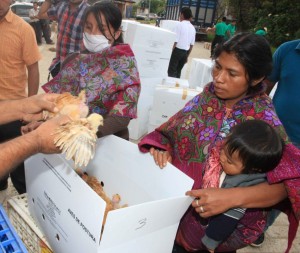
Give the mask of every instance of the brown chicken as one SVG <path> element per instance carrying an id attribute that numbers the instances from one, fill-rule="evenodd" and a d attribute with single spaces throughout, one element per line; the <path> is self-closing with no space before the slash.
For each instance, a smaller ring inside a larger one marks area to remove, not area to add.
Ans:
<path id="1" fill-rule="evenodd" d="M 101 115 L 94 113 L 85 118 L 80 118 L 76 120 L 71 121 L 61 126 L 55 131 L 55 135 L 54 142 L 56 146 L 60 148 L 62 152 L 66 154 L 66 159 L 69 159 L 73 158 L 76 167 L 87 166 L 88 162 L 94 157 L 95 149 L 97 138 L 96 134 L 99 126 L 103 124 L 103 119 Z"/>
<path id="2" fill-rule="evenodd" d="M 94 113 L 91 114 L 87 117 L 89 111 L 88 106 L 84 103 L 86 102 L 85 91 L 81 91 L 77 98 L 69 93 L 61 94 L 55 101 L 56 105 L 59 110 L 57 113 L 53 113 L 45 111 L 43 113 L 44 119 L 52 118 L 58 115 L 68 115 L 71 120 L 57 128 L 55 132 L 54 144 L 59 147 L 62 152 L 66 154 L 66 159 L 73 159 L 76 167 L 87 166 L 88 162 L 93 158 L 95 151 L 95 147 L 97 139 L 98 126 L 103 125 L 103 119 L 101 115 Z"/>
<path id="3" fill-rule="evenodd" d="M 79 94 L 78 96 L 74 96 L 69 93 L 64 93 L 59 96 L 56 100 L 55 102 L 56 106 L 59 110 L 57 113 L 53 113 L 48 111 L 43 110 L 43 119 L 46 120 L 54 117 L 57 115 L 67 115 L 73 120 L 87 117 L 89 110 L 87 105 L 86 104 L 86 99 L 85 92 L 83 89 Z"/>
<path id="4" fill-rule="evenodd" d="M 110 211 L 114 209 L 114 207 L 112 201 L 106 194 L 101 183 L 98 181 L 96 177 L 90 176 L 85 173 L 82 173 L 77 170 L 77 172 L 88 185 L 106 202 L 106 207 L 103 220 L 103 226 L 105 225 L 107 214 Z"/>
<path id="5" fill-rule="evenodd" d="M 106 207 L 103 220 L 103 227 L 105 224 L 107 215 L 109 211 L 121 208 L 128 207 L 126 203 L 125 205 L 120 205 L 121 200 L 121 196 L 118 194 L 114 194 L 110 199 L 107 195 L 104 190 L 103 186 L 104 184 L 97 179 L 97 178 L 93 176 L 89 176 L 87 173 L 83 173 L 80 169 L 76 169 L 77 174 L 98 194 L 106 203 Z"/>

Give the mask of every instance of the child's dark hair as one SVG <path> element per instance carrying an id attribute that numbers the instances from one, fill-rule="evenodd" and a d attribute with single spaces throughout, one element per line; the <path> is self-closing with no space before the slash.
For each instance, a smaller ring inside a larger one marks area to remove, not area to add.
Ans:
<path id="1" fill-rule="evenodd" d="M 192 18 L 192 12 L 190 8 L 188 7 L 183 7 L 181 10 L 181 14 L 182 14 L 185 20 L 190 20 L 188 19 Z"/>
<path id="2" fill-rule="evenodd" d="M 243 174 L 260 173 L 264 173 L 269 171 L 275 168 L 278 164 L 281 159 L 283 151 L 284 146 L 284 142 L 274 128 L 267 123 L 263 121 L 259 120 L 248 120 L 244 122 L 237 125 L 232 128 L 231 132 L 228 136 L 225 145 L 226 150 L 231 157 L 234 152 L 238 151 L 238 155 L 241 160 L 243 164 L 244 168 L 242 172 Z"/>
<path id="3" fill-rule="evenodd" d="M 234 54 L 240 63 L 244 66 L 248 80 L 249 87 L 248 90 L 248 94 L 261 90 L 262 82 L 254 86 L 253 87 L 253 82 L 262 78 L 269 76 L 272 70 L 272 54 L 270 46 L 267 40 L 262 36 L 250 33 L 238 33 L 230 39 L 224 43 L 220 43 L 215 49 L 213 55 L 213 59 L 218 58 L 223 51 L 229 54 Z"/>
<path id="4" fill-rule="evenodd" d="M 100 1 L 102 2 L 97 2 L 95 3 L 86 10 L 84 19 L 84 23 L 85 23 L 89 14 L 92 13 L 96 19 L 99 28 L 103 35 L 105 36 L 104 30 L 103 27 L 101 20 L 100 14 L 103 16 L 106 21 L 107 25 L 109 25 L 109 24 L 113 27 L 115 31 L 117 31 L 121 29 L 122 19 L 122 15 L 120 10 L 113 2 L 109 1 Z M 115 41 L 114 40 L 113 46 L 118 44 L 123 43 L 122 31 L 120 35 Z M 114 38 L 115 38 L 115 34 L 109 29 L 110 35 Z"/>

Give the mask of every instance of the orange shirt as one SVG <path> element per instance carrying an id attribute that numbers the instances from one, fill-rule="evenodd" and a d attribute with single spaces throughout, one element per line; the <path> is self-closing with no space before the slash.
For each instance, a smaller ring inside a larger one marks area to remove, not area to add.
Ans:
<path id="1" fill-rule="evenodd" d="M 41 56 L 37 45 L 34 31 L 31 26 L 22 19 L 9 10 L 5 17 L 0 22 L 0 100 L 9 99 L 18 99 L 26 97 L 27 73 L 26 67 L 35 63 L 40 60 Z"/>

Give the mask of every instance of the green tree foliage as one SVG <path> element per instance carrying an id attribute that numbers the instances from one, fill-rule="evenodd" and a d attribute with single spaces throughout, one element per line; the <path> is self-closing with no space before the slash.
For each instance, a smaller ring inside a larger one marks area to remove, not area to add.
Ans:
<path id="1" fill-rule="evenodd" d="M 160 13 L 164 11 L 165 9 L 166 1 L 162 0 L 151 0 L 151 13 Z"/>
<path id="2" fill-rule="evenodd" d="M 236 0 L 230 0 L 229 5 L 238 18 L 238 23 L 243 30 L 254 32 L 258 29 L 263 27 L 267 27 L 268 29 L 267 39 L 271 42 L 272 45 L 276 47 L 285 42 L 291 40 L 300 38 L 300 23 L 299 19 L 300 9 L 300 0 L 252 0 L 248 1 Z"/>
<path id="3" fill-rule="evenodd" d="M 166 1 L 167 0 L 143 0 L 138 3 L 134 5 L 134 8 L 141 8 L 139 9 L 149 8 L 149 1 L 150 1 L 150 12 L 153 13 L 160 13 L 164 11 L 165 9 Z"/>

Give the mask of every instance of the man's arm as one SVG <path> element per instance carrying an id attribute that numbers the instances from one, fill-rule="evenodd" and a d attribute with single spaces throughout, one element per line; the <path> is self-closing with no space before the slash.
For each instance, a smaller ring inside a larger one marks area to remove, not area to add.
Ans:
<path id="1" fill-rule="evenodd" d="M 4 124 L 13 121 L 17 120 L 21 120 L 27 122 L 37 120 L 41 120 L 43 119 L 42 115 L 42 111 L 45 110 L 53 112 L 57 112 L 58 109 L 55 106 L 55 100 L 60 94 L 41 94 L 37 95 L 31 97 L 19 100 L 14 100 L 0 101 L 0 124 Z"/>
<path id="2" fill-rule="evenodd" d="M 23 161 L 30 156 L 38 152 L 38 146 L 36 141 L 33 137 L 32 139 L 33 134 L 30 134 L 22 136 L 1 144 L 0 145 L 0 178 L 1 178 L 6 174 L 10 172 L 16 165 Z"/>
<path id="3" fill-rule="evenodd" d="M 174 42 L 172 50 L 174 50 L 177 44 L 177 42 Z"/>
<path id="4" fill-rule="evenodd" d="M 60 153 L 59 149 L 55 146 L 54 141 L 54 135 L 52 134 L 60 125 L 65 123 L 69 120 L 67 116 L 61 116 L 52 119 L 44 123 L 39 127 L 35 130 L 29 133 L 11 140 L 7 142 L 0 144 L 0 178 L 8 173 L 18 164 L 26 159 L 32 155 L 39 153 L 45 153 L 49 154 L 54 153 Z"/>
<path id="5" fill-rule="evenodd" d="M 34 19 L 38 17 L 34 15 L 33 9 L 32 9 L 30 10 L 29 11 L 29 17 L 30 19 Z"/>
<path id="6" fill-rule="evenodd" d="M 32 96 L 37 94 L 38 93 L 39 85 L 39 69 L 38 62 L 35 63 L 31 65 L 27 66 L 28 74 L 28 96 Z"/>
<path id="7" fill-rule="evenodd" d="M 193 45 L 190 45 L 190 47 L 187 53 L 187 56 L 188 58 L 193 48 Z"/>
<path id="8" fill-rule="evenodd" d="M 45 0 L 41 6 L 39 11 L 38 18 L 41 19 L 49 19 L 47 12 L 48 10 L 51 6 L 51 0 Z"/>

